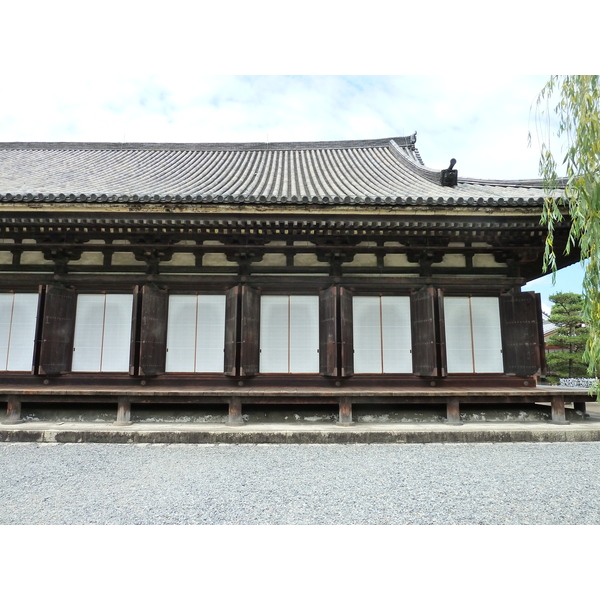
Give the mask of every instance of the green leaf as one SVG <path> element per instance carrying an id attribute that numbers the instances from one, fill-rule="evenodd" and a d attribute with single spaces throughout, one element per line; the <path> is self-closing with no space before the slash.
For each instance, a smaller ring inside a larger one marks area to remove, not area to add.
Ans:
<path id="1" fill-rule="evenodd" d="M 578 248 L 584 267 L 582 314 L 585 320 L 588 338 L 584 355 L 589 374 L 600 373 L 600 144 L 600 75 L 576 75 L 560 76 L 552 75 L 539 93 L 536 102 L 536 123 L 538 136 L 541 140 L 539 172 L 544 181 L 544 187 L 547 197 L 542 211 L 541 222 L 548 229 L 543 266 L 544 270 L 550 269 L 555 276 L 557 265 L 554 249 L 554 229 L 556 224 L 567 218 L 571 221 L 566 253 Z M 558 186 L 559 178 L 557 166 L 560 161 L 569 180 L 563 190 Z M 550 147 L 557 141 L 564 150 L 562 155 L 556 156 Z M 558 125 L 551 128 L 553 121 L 548 116 L 551 112 L 558 117 Z M 600 388 L 596 388 L 594 392 L 600 400 Z"/>

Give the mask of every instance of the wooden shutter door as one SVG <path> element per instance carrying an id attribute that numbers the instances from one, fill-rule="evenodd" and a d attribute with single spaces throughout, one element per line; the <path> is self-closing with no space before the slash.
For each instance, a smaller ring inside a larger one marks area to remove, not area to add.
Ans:
<path id="1" fill-rule="evenodd" d="M 348 290 L 344 288 L 340 288 L 339 292 L 340 338 L 340 353 L 341 377 L 349 377 L 354 375 L 353 344 L 353 312 L 352 293 Z"/>
<path id="2" fill-rule="evenodd" d="M 39 374 L 44 375 L 57 375 L 70 370 L 72 357 L 77 296 L 76 292 L 58 285 L 52 284 L 46 286 L 44 297 L 43 318 L 40 349 Z"/>
<path id="3" fill-rule="evenodd" d="M 38 306 L 36 328 L 33 361 L 31 374 L 39 374 L 40 357 L 42 338 L 44 311 L 46 286 L 40 285 L 38 287 Z"/>
<path id="4" fill-rule="evenodd" d="M 134 376 L 138 374 L 139 363 L 140 345 L 139 337 L 141 322 L 141 291 L 140 286 L 136 285 L 133 289 L 132 316 L 131 338 L 130 347 L 130 356 L 129 375 Z"/>
<path id="5" fill-rule="evenodd" d="M 434 320 L 434 328 L 436 336 L 436 357 L 438 369 L 438 375 L 442 377 L 447 377 L 447 355 L 445 322 L 444 301 L 444 297 L 443 290 L 437 288 L 436 293 Z"/>
<path id="6" fill-rule="evenodd" d="M 538 338 L 539 350 L 540 364 L 539 371 L 540 375 L 546 375 L 546 353 L 543 326 L 543 315 L 542 311 L 541 294 L 536 292 L 536 313 L 538 328 Z"/>
<path id="7" fill-rule="evenodd" d="M 241 286 L 241 312 L 240 335 L 240 376 L 255 376 L 259 371 L 259 343 L 260 293 L 256 290 L 248 286 Z"/>
<path id="8" fill-rule="evenodd" d="M 437 349 L 438 339 L 436 317 L 436 290 L 432 287 L 426 287 L 411 293 L 411 329 L 413 364 L 413 374 L 420 376 L 437 376 L 442 374 L 439 369 L 437 358 L 438 354 Z"/>
<path id="9" fill-rule="evenodd" d="M 538 316 L 539 301 L 534 292 L 518 292 L 513 294 L 501 294 L 500 299 L 500 307 L 504 369 L 506 374 L 525 376 L 539 374 L 542 366 L 541 347 L 539 337 L 541 312 Z"/>
<path id="10" fill-rule="evenodd" d="M 168 306 L 168 292 L 153 285 L 146 285 L 142 287 L 139 337 L 140 341 L 139 375 L 149 377 L 165 374 Z"/>
<path id="11" fill-rule="evenodd" d="M 228 290 L 226 294 L 225 340 L 224 351 L 224 364 L 225 374 L 231 376 L 236 376 L 238 367 L 238 358 L 237 354 L 239 331 L 238 325 L 239 309 L 239 285 Z"/>
<path id="12" fill-rule="evenodd" d="M 334 377 L 338 375 L 337 354 L 337 289 L 336 285 L 319 292 L 319 371 L 321 375 Z"/>

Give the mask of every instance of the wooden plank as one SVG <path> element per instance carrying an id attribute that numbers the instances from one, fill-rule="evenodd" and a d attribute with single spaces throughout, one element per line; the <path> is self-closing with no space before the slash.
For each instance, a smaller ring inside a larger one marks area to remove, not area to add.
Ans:
<path id="1" fill-rule="evenodd" d="M 222 384 L 197 382 L 193 385 L 182 386 L 176 382 L 140 386 L 139 383 L 127 386 L 117 383 L 110 385 L 92 382 L 91 376 L 86 379 L 86 384 L 81 383 L 74 385 L 66 378 L 54 382 L 50 385 L 45 385 L 37 378 L 32 385 L 0 384 L 0 394 L 29 397 L 44 396 L 144 396 L 221 396 L 225 397 L 236 396 L 324 396 L 338 397 L 345 395 L 363 398 L 442 398 L 454 396 L 460 397 L 462 402 L 476 402 L 488 398 L 496 402 L 519 401 L 550 402 L 552 396 L 557 395 L 557 389 L 550 386 L 534 388 L 524 388 L 444 386 L 440 387 L 422 386 L 417 385 L 402 387 L 390 385 L 385 387 L 348 385 L 339 386 L 325 385 L 313 385 L 301 387 L 283 387 L 264 385 L 249 385 L 241 387 L 233 382 L 224 379 Z M 588 391 L 573 388 L 560 390 L 560 395 L 570 402 L 583 401 L 590 398 Z"/>

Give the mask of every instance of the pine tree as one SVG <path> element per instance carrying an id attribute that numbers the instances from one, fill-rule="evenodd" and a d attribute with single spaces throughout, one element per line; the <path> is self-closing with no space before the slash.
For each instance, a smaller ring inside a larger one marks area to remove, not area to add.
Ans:
<path id="1" fill-rule="evenodd" d="M 584 307 L 584 299 L 582 295 L 573 293 L 558 293 L 549 297 L 553 304 L 549 317 L 549 321 L 556 326 L 556 330 L 546 341 L 547 346 L 555 346 L 562 350 L 550 352 L 547 356 L 548 375 L 566 378 L 581 377 L 586 377 L 588 369 L 587 361 L 584 360 L 584 353 L 589 336 L 589 330 L 585 324 L 583 315 Z"/>

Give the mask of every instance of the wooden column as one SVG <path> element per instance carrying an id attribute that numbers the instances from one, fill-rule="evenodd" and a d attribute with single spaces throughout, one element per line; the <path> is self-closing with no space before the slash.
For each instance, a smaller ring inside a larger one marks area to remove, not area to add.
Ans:
<path id="1" fill-rule="evenodd" d="M 586 408 L 586 402 L 584 401 L 579 401 L 581 402 L 574 401 L 573 404 L 574 409 L 583 413 L 585 417 L 589 417 L 589 413 L 587 413 Z"/>
<path id="2" fill-rule="evenodd" d="M 341 398 L 339 404 L 339 417 L 338 424 L 347 426 L 353 424 L 352 417 L 352 404 L 349 398 Z"/>
<path id="3" fill-rule="evenodd" d="M 563 395 L 557 395 L 552 397 L 551 403 L 551 407 L 552 423 L 557 424 L 570 424 L 566 419 L 565 404 Z"/>
<path id="4" fill-rule="evenodd" d="M 229 414 L 228 425 L 237 426 L 243 425 L 242 410 L 242 403 L 240 398 L 231 398 L 229 401 Z"/>
<path id="5" fill-rule="evenodd" d="M 458 398 L 452 398 L 447 400 L 447 423 L 454 425 L 461 425 L 463 424 L 460 419 L 460 404 Z"/>
<path id="6" fill-rule="evenodd" d="M 7 411 L 6 418 L 4 422 L 5 424 L 22 423 L 21 414 L 21 401 L 14 396 L 9 395 L 7 398 Z"/>
<path id="7" fill-rule="evenodd" d="M 117 418 L 115 424 L 122 425 L 127 425 L 131 424 L 131 403 L 128 398 L 119 398 L 118 402 L 117 413 Z"/>

